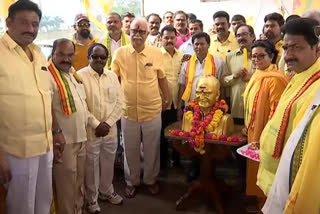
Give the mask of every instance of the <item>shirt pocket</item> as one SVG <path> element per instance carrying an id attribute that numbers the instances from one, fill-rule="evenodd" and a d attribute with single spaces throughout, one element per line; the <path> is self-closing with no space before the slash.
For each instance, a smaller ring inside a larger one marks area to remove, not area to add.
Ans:
<path id="1" fill-rule="evenodd" d="M 146 65 L 145 64 L 144 69 L 141 73 L 142 77 L 142 80 L 144 80 L 148 82 L 149 81 L 150 81 L 154 80 L 157 75 L 157 71 L 156 73 L 155 68 L 153 65 Z"/>
<path id="2" fill-rule="evenodd" d="M 105 101 L 108 103 L 112 103 L 116 102 L 118 94 L 117 95 L 117 91 L 114 85 L 112 85 L 106 88 L 106 92 Z"/>

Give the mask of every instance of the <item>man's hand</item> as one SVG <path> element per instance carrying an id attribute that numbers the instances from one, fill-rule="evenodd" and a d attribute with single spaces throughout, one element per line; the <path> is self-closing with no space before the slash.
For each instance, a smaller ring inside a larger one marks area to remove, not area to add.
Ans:
<path id="1" fill-rule="evenodd" d="M 162 111 L 163 111 L 167 110 L 168 106 L 168 104 L 169 104 L 167 100 L 162 99 Z"/>
<path id="2" fill-rule="evenodd" d="M 252 73 L 249 73 L 244 67 L 243 71 L 244 69 L 244 74 L 241 78 L 243 82 L 248 82 L 250 79 L 252 75 Z"/>
<path id="3" fill-rule="evenodd" d="M 64 147 L 66 143 L 63 133 L 56 133 L 58 134 L 53 134 L 53 148 L 54 158 L 54 162 L 58 163 L 62 163 L 62 161 L 61 159 L 64 148 Z"/>
<path id="4" fill-rule="evenodd" d="M 0 154 L 1 158 L 0 156 L 0 184 L 7 184 L 11 179 L 11 175 L 7 161 L 3 156 L 3 154 Z"/>
<path id="5" fill-rule="evenodd" d="M 101 122 L 95 130 L 95 133 L 96 137 L 103 137 L 109 134 L 110 128 L 110 126 L 105 122 Z"/>
<path id="6" fill-rule="evenodd" d="M 183 54 L 182 63 L 189 60 L 191 57 L 191 55 L 185 54 L 184 56 Z"/>

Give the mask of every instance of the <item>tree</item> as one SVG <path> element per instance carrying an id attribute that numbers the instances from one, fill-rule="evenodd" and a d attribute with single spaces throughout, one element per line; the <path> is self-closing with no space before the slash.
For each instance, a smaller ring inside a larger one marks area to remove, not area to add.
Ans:
<path id="1" fill-rule="evenodd" d="M 141 15 L 141 4 L 140 0 L 115 0 L 112 8 L 111 11 L 114 11 L 120 14 L 120 15 L 126 13 L 126 12 L 130 12 L 136 15 L 137 16 Z"/>

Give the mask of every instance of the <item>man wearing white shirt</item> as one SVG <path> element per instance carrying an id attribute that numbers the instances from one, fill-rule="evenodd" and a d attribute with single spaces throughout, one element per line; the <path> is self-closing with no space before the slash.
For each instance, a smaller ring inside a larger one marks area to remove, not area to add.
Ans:
<path id="1" fill-rule="evenodd" d="M 179 48 L 179 50 L 183 52 L 185 55 L 189 55 L 190 56 L 195 52 L 194 49 L 192 42 L 192 36 L 197 33 L 202 32 L 203 32 L 203 24 L 201 20 L 197 20 L 197 19 L 195 20 L 191 20 L 189 24 L 189 31 L 191 38 L 186 42 L 182 44 Z"/>

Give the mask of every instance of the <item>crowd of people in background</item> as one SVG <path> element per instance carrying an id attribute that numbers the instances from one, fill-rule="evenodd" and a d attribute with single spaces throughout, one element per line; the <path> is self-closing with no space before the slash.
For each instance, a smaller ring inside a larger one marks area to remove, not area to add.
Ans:
<path id="1" fill-rule="evenodd" d="M 285 21 L 281 14 L 275 12 L 265 15 L 262 32 L 257 34 L 242 15 L 238 14 L 230 18 L 226 10 L 213 13 L 213 20 L 200 20 L 192 13 L 188 14 L 181 10 L 175 12 L 167 11 L 161 16 L 153 12 L 145 17 L 137 17 L 131 13 L 120 14 L 111 11 L 105 18 L 106 34 L 99 39 L 90 32 L 90 18 L 85 14 L 79 14 L 75 17 L 74 28 L 75 32 L 72 38 L 60 38 L 54 41 L 51 56 L 47 60 L 38 46 L 33 43 L 37 36 L 42 14 L 37 4 L 27 0 L 18 0 L 10 6 L 6 22 L 7 30 L 0 40 L 0 190 L 1 201 L 6 201 L 7 214 L 42 214 L 52 212 L 59 214 L 99 213 L 101 200 L 120 206 L 124 200 L 113 188 L 114 164 L 118 155 L 123 155 L 123 166 L 125 181 L 125 198 L 134 198 L 142 184 L 146 186 L 151 195 L 157 195 L 160 190 L 158 175 L 166 176 L 169 165 L 180 166 L 180 156 L 175 150 L 169 153 L 169 144 L 164 135 L 165 128 L 176 121 L 181 121 L 185 104 L 194 100 L 197 80 L 204 75 L 212 75 L 221 83 L 220 98 L 226 100 L 235 124 L 244 126 L 242 133 L 248 137 L 248 143 L 260 142 L 260 163 L 249 160 L 239 169 L 246 180 L 246 195 L 254 200 L 247 204 L 247 211 L 257 213 L 261 210 L 267 214 L 290 213 L 302 213 L 317 214 L 320 209 L 320 204 L 311 200 L 320 198 L 319 163 L 320 87 L 320 61 L 319 57 L 320 11 L 314 10 L 306 12 L 303 16 L 291 15 Z M 199 162 L 192 160 L 193 164 L 188 177 L 191 182 L 199 173 Z M 214 23 L 207 34 L 203 29 L 203 21 Z"/>

